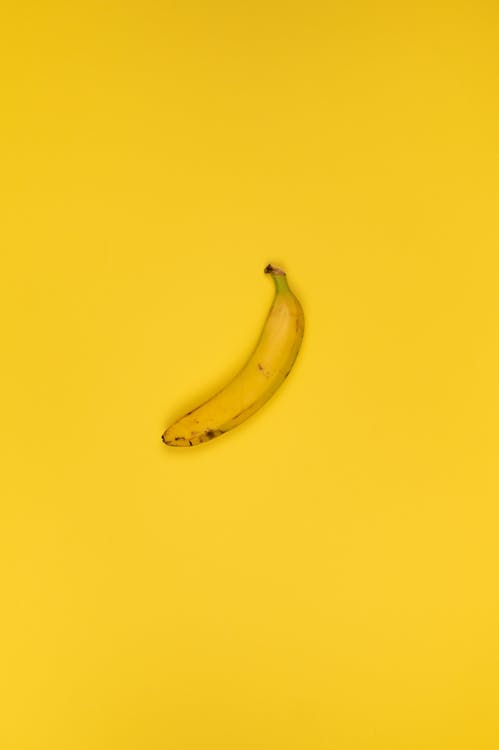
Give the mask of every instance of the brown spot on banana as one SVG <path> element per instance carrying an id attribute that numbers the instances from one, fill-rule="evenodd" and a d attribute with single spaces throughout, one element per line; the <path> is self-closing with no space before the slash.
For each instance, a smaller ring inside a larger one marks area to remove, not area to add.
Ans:
<path id="1" fill-rule="evenodd" d="M 223 434 L 223 430 L 210 430 L 212 429 L 205 431 L 205 435 L 208 439 L 209 440 L 213 439 Z"/>

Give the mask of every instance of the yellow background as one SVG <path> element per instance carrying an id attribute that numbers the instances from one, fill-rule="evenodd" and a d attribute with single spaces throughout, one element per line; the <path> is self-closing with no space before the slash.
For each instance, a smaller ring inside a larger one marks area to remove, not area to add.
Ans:
<path id="1" fill-rule="evenodd" d="M 6 750 L 422 750 L 499 748 L 498 345 L 499 8 L 493 0 L 458 2 L 174 2 L 155 0 L 22 2 L 1 3 L 1 218 L 2 390 L 0 747 Z M 159 440 L 165 426 L 230 376 L 250 352 L 272 298 L 272 285 L 262 272 L 268 261 L 283 265 L 306 313 L 306 336 L 296 368 L 280 392 L 259 414 L 230 434 L 195 450 L 169 450 Z"/>

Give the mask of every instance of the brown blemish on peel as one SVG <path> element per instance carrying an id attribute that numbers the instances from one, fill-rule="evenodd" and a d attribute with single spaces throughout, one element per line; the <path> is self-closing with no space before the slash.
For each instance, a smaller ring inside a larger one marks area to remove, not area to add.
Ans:
<path id="1" fill-rule="evenodd" d="M 222 430 L 207 430 L 205 433 L 206 437 L 210 440 L 215 438 L 215 437 L 219 436 L 224 433 L 223 432 Z"/>
<path id="2" fill-rule="evenodd" d="M 263 367 L 262 363 L 258 363 L 258 370 L 267 378 L 269 378 L 271 374 L 269 370 L 265 370 L 264 365 Z"/>

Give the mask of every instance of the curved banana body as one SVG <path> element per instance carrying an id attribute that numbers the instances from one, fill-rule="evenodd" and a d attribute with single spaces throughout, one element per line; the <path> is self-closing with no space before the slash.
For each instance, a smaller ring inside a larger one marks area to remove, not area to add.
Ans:
<path id="1" fill-rule="evenodd" d="M 285 272 L 269 264 L 264 271 L 273 277 L 275 285 L 275 296 L 256 347 L 249 359 L 239 373 L 218 393 L 171 425 L 163 434 L 162 439 L 166 445 L 176 447 L 190 447 L 212 440 L 240 424 L 257 411 L 276 391 L 288 375 L 300 349 L 304 331 L 304 316 L 301 304 L 289 288 Z"/>

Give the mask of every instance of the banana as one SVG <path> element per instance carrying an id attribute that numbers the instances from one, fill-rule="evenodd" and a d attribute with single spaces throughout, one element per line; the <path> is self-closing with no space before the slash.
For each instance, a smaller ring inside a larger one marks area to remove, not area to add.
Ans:
<path id="1" fill-rule="evenodd" d="M 207 401 L 188 413 L 165 430 L 161 438 L 166 445 L 174 447 L 188 447 L 202 444 L 222 435 L 243 422 L 260 408 L 277 390 L 289 374 L 300 348 L 304 331 L 304 316 L 301 304 L 288 286 L 286 273 L 270 264 L 263 270 L 272 276 L 275 286 L 275 296 L 256 347 L 244 366 L 226 386 Z"/>

